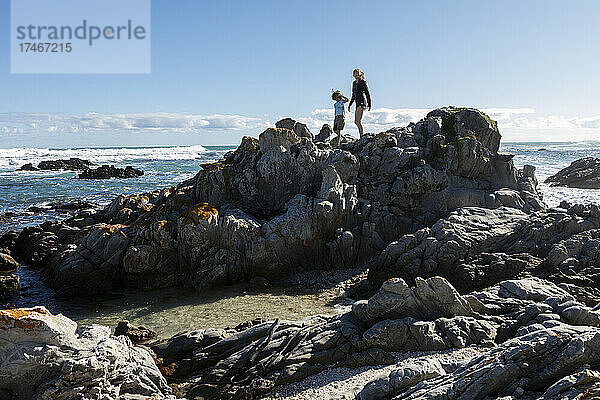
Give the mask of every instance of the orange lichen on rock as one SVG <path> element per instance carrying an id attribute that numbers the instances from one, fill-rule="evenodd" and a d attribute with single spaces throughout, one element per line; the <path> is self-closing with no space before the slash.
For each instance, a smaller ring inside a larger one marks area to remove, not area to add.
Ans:
<path id="1" fill-rule="evenodd" d="M 274 128 L 269 128 L 274 132 L 283 135 L 284 135 L 287 137 L 291 137 L 296 138 L 299 140 L 300 138 L 294 131 L 289 129 L 276 127 Z"/>
<path id="2" fill-rule="evenodd" d="M 586 391 L 580 394 L 580 395 L 576 398 L 581 400 L 594 399 L 600 399 L 600 385 L 596 384 L 594 387 L 586 389 Z"/>
<path id="3" fill-rule="evenodd" d="M 206 171 L 210 171 L 221 170 L 227 163 L 223 160 L 219 160 L 219 161 L 207 163 L 200 164 L 201 168 Z"/>
<path id="4" fill-rule="evenodd" d="M 159 366 L 159 370 L 166 376 L 173 376 L 178 367 L 175 363 L 169 363 L 171 364 Z"/>
<path id="5" fill-rule="evenodd" d="M 158 231 L 159 230 L 165 230 L 169 232 L 173 231 L 172 230 L 172 226 L 171 223 L 165 220 L 158 220 L 160 221 L 156 221 L 153 225 L 154 230 Z"/>
<path id="6" fill-rule="evenodd" d="M 390 133 L 386 132 L 381 132 L 375 135 L 375 139 L 387 139 L 394 136 Z"/>
<path id="7" fill-rule="evenodd" d="M 100 226 L 100 230 L 103 231 L 111 233 L 114 233 L 126 227 L 126 225 L 120 224 L 102 224 L 104 225 Z"/>
<path id="8" fill-rule="evenodd" d="M 154 206 L 153 204 L 149 203 L 147 204 L 145 204 L 140 208 L 144 211 L 150 211 Z"/>
<path id="9" fill-rule="evenodd" d="M 244 144 L 246 146 L 251 147 L 255 149 L 258 149 L 259 147 L 259 143 L 258 139 L 252 137 L 246 136 L 245 135 L 242 139 L 242 144 Z"/>
<path id="10" fill-rule="evenodd" d="M 389 133 L 385 132 L 381 132 L 377 134 L 376 134 L 374 138 L 374 143 L 378 146 L 384 146 L 387 144 L 389 144 L 389 140 L 393 139 L 395 136 Z"/>
<path id="11" fill-rule="evenodd" d="M 193 206 L 190 210 L 183 214 L 184 221 L 188 221 L 193 222 L 197 224 L 202 220 L 207 220 L 213 216 L 217 216 L 218 212 L 215 208 L 211 206 L 207 203 L 203 202 L 204 203 L 199 203 Z"/>
<path id="12" fill-rule="evenodd" d="M 51 314 L 44 307 L 33 307 L 35 308 L 25 309 L 21 308 L 4 310 L 0 310 L 0 329 L 5 330 L 12 328 L 20 328 L 27 332 L 30 332 L 43 327 L 44 323 L 39 318 L 42 316 L 50 316 Z"/>

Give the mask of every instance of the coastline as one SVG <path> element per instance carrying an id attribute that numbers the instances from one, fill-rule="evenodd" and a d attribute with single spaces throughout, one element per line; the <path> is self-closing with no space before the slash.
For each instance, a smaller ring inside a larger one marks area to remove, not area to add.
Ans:
<path id="1" fill-rule="evenodd" d="M 433 389 L 452 399 L 477 371 L 478 396 L 523 393 L 546 396 L 558 382 L 566 382 L 600 357 L 596 284 L 585 279 L 594 257 L 583 243 L 593 241 L 600 224 L 600 209 L 594 205 L 568 205 L 550 209 L 542 200 L 533 166 L 515 167 L 512 156 L 500 151 L 500 134 L 489 118 L 477 110 L 445 108 L 433 111 L 421 122 L 334 146 L 318 140 L 300 123 L 268 129 L 257 139 L 245 138 L 237 149 L 215 162 L 203 164 L 200 172 L 173 187 L 118 197 L 102 209 L 78 211 L 63 221 L 48 222 L 1 238 L 12 255 L 40 270 L 46 282 L 62 296 L 98 295 L 125 286 L 139 291 L 180 287 L 201 290 L 248 281 L 259 292 L 276 282 L 294 283 L 294 278 L 307 288 L 326 283 L 317 293 L 346 294 L 354 299 L 338 314 L 258 322 L 241 331 L 201 329 L 150 344 L 157 364 L 149 368 L 156 384 L 144 394 L 172 395 L 165 382 L 176 383 L 178 393 L 209 398 L 234 398 L 269 395 L 271 389 L 301 391 L 285 385 L 317 376 L 340 373 L 339 368 L 367 368 L 365 377 L 357 379 L 346 395 L 364 398 L 418 398 Z M 27 320 L 46 332 L 55 320 L 46 310 L 4 315 L 14 335 L 13 346 L 28 347 L 19 330 Z M 51 343 L 83 341 L 82 332 L 99 340 L 107 335 L 63 321 L 70 333 L 51 328 Z M 561 359 L 546 369 L 556 347 L 566 354 L 578 343 L 586 348 L 581 357 Z M 320 276 L 312 270 L 347 270 L 359 267 L 339 286 L 340 276 Z M 560 393 L 581 394 L 590 387 L 562 384 Z M 518 373 L 501 363 L 517 354 Z M 517 374 L 513 386 L 501 388 L 496 384 Z M 386 374 L 378 375 L 370 366 L 385 366 Z M 536 363 L 522 364 L 532 350 Z M 574 264 L 573 254 L 592 261 Z M 443 349 L 458 357 L 437 357 Z M 398 352 L 414 359 L 402 364 Z M 11 380 L 11 391 L 25 390 Z M 543 385 L 533 383 L 538 375 L 545 378 Z"/>

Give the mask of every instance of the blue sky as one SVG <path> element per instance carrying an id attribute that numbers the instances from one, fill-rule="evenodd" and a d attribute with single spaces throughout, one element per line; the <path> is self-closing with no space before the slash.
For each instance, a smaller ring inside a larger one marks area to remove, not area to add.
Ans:
<path id="1" fill-rule="evenodd" d="M 600 75 L 597 71 L 600 54 L 600 1 L 423 1 L 246 1 L 152 0 L 152 74 L 128 75 L 10 74 L 9 45 L 9 0 L 0 0 L 1 37 L 0 44 L 0 129 L 1 147 L 91 145 L 236 143 L 243 134 L 255 135 L 280 117 L 291 116 L 317 127 L 328 121 L 331 108 L 330 92 L 333 87 L 350 94 L 352 68 L 363 68 L 373 96 L 375 112 L 365 118 L 368 130 L 376 131 L 417 119 L 429 109 L 450 104 L 493 109 L 507 140 L 600 138 Z M 154 129 L 131 128 L 131 122 L 142 118 Z M 90 112 L 97 113 L 95 125 L 80 125 Z M 183 121 L 203 121 L 190 129 Z"/>

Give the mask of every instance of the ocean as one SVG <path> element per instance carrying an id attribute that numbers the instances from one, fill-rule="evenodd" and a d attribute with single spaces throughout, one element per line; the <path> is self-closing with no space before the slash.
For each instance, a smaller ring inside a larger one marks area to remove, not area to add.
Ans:
<path id="1" fill-rule="evenodd" d="M 68 217 L 68 214 L 54 211 L 32 212 L 31 207 L 45 207 L 51 204 L 83 200 L 106 205 L 119 193 L 132 194 L 172 186 L 195 175 L 200 168 L 200 164 L 218 159 L 236 146 L 177 146 L 165 147 L 48 149 L 36 148 L 0 149 L 0 215 L 10 212 L 16 216 L 0 219 L 0 234 L 7 230 L 40 223 L 46 220 Z M 2 307 L 27 307 L 44 304 L 52 313 L 62 313 L 81 324 L 101 323 L 113 328 L 121 320 L 126 319 L 135 324 L 141 324 L 157 331 L 160 337 L 167 337 L 184 330 L 232 326 L 251 319 L 280 317 L 294 320 L 313 314 L 339 312 L 331 293 L 306 294 L 280 288 L 252 293 L 242 284 L 199 293 L 189 289 L 175 288 L 145 292 L 125 289 L 90 298 L 64 300 L 55 298 L 53 291 L 45 287 L 38 272 L 25 266 L 17 270 L 21 280 L 21 294 Z M 543 183 L 544 179 L 581 157 L 589 156 L 600 157 L 600 142 L 560 142 L 512 143 L 502 143 L 501 151 L 515 154 L 514 161 L 518 167 L 528 164 L 534 165 L 545 201 L 551 206 L 557 206 L 562 200 L 585 203 L 600 202 L 600 190 L 553 188 Z M 145 176 L 136 179 L 78 180 L 75 172 L 66 171 L 14 172 L 23 164 L 71 157 L 79 157 L 99 164 L 130 165 L 145 171 Z"/>
<path id="2" fill-rule="evenodd" d="M 11 217 L 0 219 L 0 233 L 7 230 L 40 223 L 46 220 L 68 217 L 68 214 L 55 211 L 41 212 L 31 212 L 32 207 L 43 209 L 53 204 L 77 201 L 86 201 L 102 205 L 108 204 L 115 197 L 120 194 L 134 194 L 176 185 L 183 180 L 193 177 L 200 168 L 200 164 L 218 159 L 236 146 L 197 146 L 102 148 L 84 148 L 62 149 L 28 148 L 0 149 L 0 215 L 10 213 Z M 134 179 L 84 180 L 77 179 L 77 171 L 14 171 L 28 162 L 36 166 L 39 162 L 47 160 L 65 159 L 76 157 L 88 160 L 98 165 L 108 164 L 122 167 L 130 165 L 145 172 L 144 176 Z"/>
<path id="3" fill-rule="evenodd" d="M 557 207 L 563 199 L 571 203 L 600 203 L 600 190 L 590 189 L 581 189 L 558 187 L 552 187 L 544 183 L 545 179 L 566 167 L 572 162 L 583 157 L 595 157 L 600 158 L 600 141 L 582 141 L 578 142 L 525 142 L 513 143 L 509 142 L 501 144 L 501 151 L 514 154 L 513 160 L 516 166 L 520 168 L 524 165 L 528 164 L 536 167 L 536 176 L 540 185 L 538 189 L 542 192 L 545 203 L 552 207 Z"/>
<path id="4" fill-rule="evenodd" d="M 56 149 L 29 148 L 0 149 L 0 216 L 10 212 L 11 218 L 0 218 L 0 234 L 7 230 L 40 223 L 48 219 L 65 218 L 68 214 L 55 211 L 41 212 L 32 212 L 31 207 L 46 208 L 52 204 L 83 200 L 102 205 L 108 204 L 118 194 L 132 194 L 172 186 L 195 175 L 200 168 L 200 164 L 218 159 L 236 146 L 204 146 L 196 146 Z M 594 142 L 558 142 L 502 143 L 501 151 L 515 154 L 514 161 L 518 167 L 528 164 L 534 165 L 544 199 L 549 206 L 557 206 L 561 200 L 586 203 L 600 201 L 600 190 L 561 188 L 554 188 L 542 183 L 545 179 L 579 158 L 589 156 L 600 157 L 600 141 Z M 44 160 L 64 159 L 75 157 L 89 160 L 99 165 L 112 164 L 123 167 L 130 165 L 145 171 L 145 175 L 137 179 L 84 180 L 76 179 L 78 173 L 71 171 L 14 171 L 25 163 L 37 164 Z"/>

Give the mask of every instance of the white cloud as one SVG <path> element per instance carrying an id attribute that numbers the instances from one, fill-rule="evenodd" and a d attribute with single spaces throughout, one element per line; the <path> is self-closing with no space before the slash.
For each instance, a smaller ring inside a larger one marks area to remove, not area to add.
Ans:
<path id="1" fill-rule="evenodd" d="M 363 124 L 367 130 L 376 131 L 385 130 L 394 127 L 406 125 L 411 122 L 416 122 L 425 116 L 431 109 L 400 109 L 378 108 L 365 113 L 363 117 Z M 316 109 L 308 118 L 299 118 L 297 119 L 305 123 L 312 129 L 319 129 L 324 124 L 331 124 L 334 116 L 333 109 Z M 351 128 L 348 123 L 353 121 L 353 114 L 346 114 L 347 122 L 347 127 Z"/>
<path id="2" fill-rule="evenodd" d="M 93 133 L 99 131 L 127 132 L 148 131 L 162 131 L 166 133 L 176 133 L 180 132 L 191 133 L 209 130 L 252 130 L 268 126 L 269 122 L 265 119 L 249 117 L 238 115 L 202 115 L 182 113 L 150 113 L 128 114 L 106 114 L 92 113 L 75 115 L 36 113 L 0 113 L 0 132 L 41 132 Z"/>
<path id="3" fill-rule="evenodd" d="M 541 140 L 545 141 L 562 140 L 600 140 L 600 116 L 578 117 L 569 117 L 550 115 L 540 115 L 532 108 L 482 108 L 490 117 L 498 122 L 499 129 L 505 140 Z M 364 114 L 363 125 L 367 132 L 379 132 L 398 126 L 404 126 L 411 122 L 416 122 L 426 115 L 431 109 L 400 109 L 378 108 Z M 333 113 L 333 109 L 320 109 L 314 111 L 309 117 L 299 120 L 308 124 L 310 128 L 318 131 L 325 122 L 331 124 Z M 357 132 L 353 122 L 353 113 L 346 114 L 346 131 L 353 134 Z"/>
<path id="4" fill-rule="evenodd" d="M 377 108 L 365 113 L 362 122 L 366 131 L 375 132 L 383 131 L 398 126 L 404 126 L 412 122 L 416 122 L 425 117 L 431 109 L 417 108 L 412 109 L 404 108 L 397 109 L 385 108 Z M 534 109 L 530 108 L 488 108 L 482 110 L 488 114 L 493 119 L 498 121 L 501 130 L 505 128 L 538 128 L 544 125 L 549 125 L 538 120 Z M 318 130 L 323 124 L 327 123 L 331 124 L 333 119 L 333 109 L 316 109 L 308 118 L 299 118 L 299 120 L 306 123 L 312 129 Z M 347 113 L 346 116 L 347 121 L 346 128 L 352 131 L 356 130 L 353 121 L 353 113 Z"/>
<path id="5" fill-rule="evenodd" d="M 202 137 L 209 138 L 211 132 L 226 132 L 230 135 L 226 140 L 231 143 L 232 138 L 248 135 L 258 135 L 260 131 L 273 124 L 268 119 L 226 114 L 203 115 L 187 113 L 158 113 L 104 114 L 93 112 L 85 114 L 27 113 L 0 113 L 0 135 L 7 137 L 8 141 L 23 134 L 41 134 L 48 133 L 57 139 L 61 133 L 75 135 L 85 142 L 85 134 L 112 134 L 118 137 L 123 134 L 143 132 L 163 135 L 165 141 L 169 141 L 169 134 L 185 133 L 190 134 L 203 133 L 209 135 Z M 497 120 L 504 140 L 581 140 L 600 139 L 600 116 L 585 116 L 569 117 L 553 115 L 541 115 L 531 108 L 482 108 L 493 119 Z M 417 121 L 424 117 L 430 110 L 422 108 L 378 108 L 364 114 L 363 124 L 367 132 L 378 132 Z M 315 110 L 308 116 L 291 115 L 294 119 L 307 124 L 314 133 L 318 132 L 324 123 L 331 124 L 333 119 L 333 108 Z M 357 135 L 357 130 L 353 122 L 353 113 L 347 113 L 346 133 Z M 215 137 L 211 143 L 222 139 Z"/>

